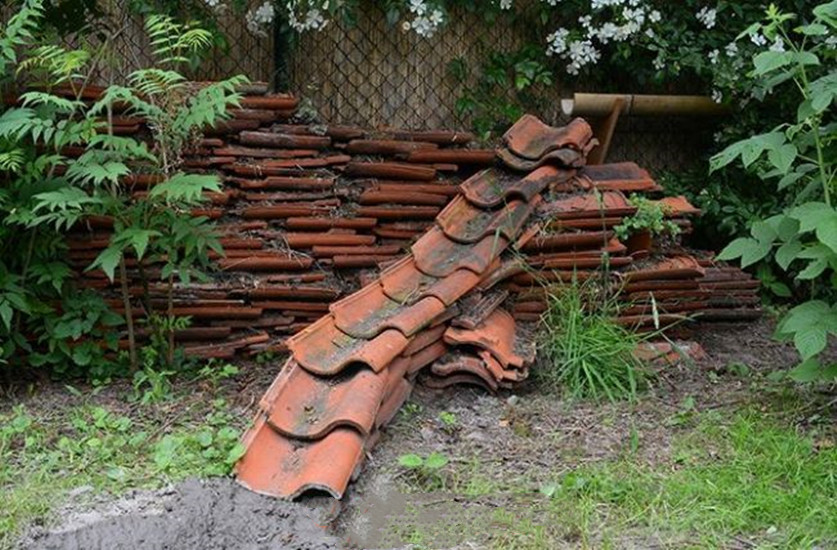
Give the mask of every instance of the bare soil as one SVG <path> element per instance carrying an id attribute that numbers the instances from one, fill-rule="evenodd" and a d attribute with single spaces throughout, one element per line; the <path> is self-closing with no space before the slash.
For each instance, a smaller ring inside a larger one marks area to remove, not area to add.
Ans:
<path id="1" fill-rule="evenodd" d="M 136 491 L 114 500 L 77 504 L 72 497 L 49 525 L 30 532 L 21 544 L 26 548 L 83 549 L 150 548 L 207 549 L 244 548 L 332 549 L 337 548 L 407 548 L 410 541 L 397 528 L 409 514 L 409 522 L 430 525 L 452 515 L 469 522 L 492 510 L 530 505 L 502 490 L 510 484 L 523 484 L 535 494 L 541 483 L 584 464 L 619 457 L 634 432 L 642 432 L 640 459 L 656 465 L 671 462 L 671 442 L 679 427 L 667 422 L 689 399 L 696 410 L 732 407 L 757 398 L 752 377 L 735 375 L 741 365 L 757 373 L 791 366 L 797 358 L 792 347 L 771 341 L 772 324 L 768 320 L 746 325 L 719 325 L 686 335 L 700 342 L 709 356 L 703 361 L 664 369 L 637 404 L 601 404 L 569 401 L 527 386 L 513 395 L 492 396 L 471 388 L 436 391 L 418 387 L 408 404 L 368 457 L 364 472 L 339 506 L 320 498 L 297 503 L 281 502 L 249 493 L 228 479 L 191 480 L 160 491 Z M 412 452 L 423 456 L 438 451 L 452 460 L 444 488 L 427 493 L 411 489 L 397 463 L 398 456 Z M 224 390 L 249 419 L 254 404 L 270 383 L 281 361 L 265 365 L 247 364 L 243 373 Z M 451 426 L 439 420 L 442 412 L 452 413 L 456 421 Z M 437 541 L 433 548 L 471 547 Z M 650 541 L 626 541 L 625 548 L 647 545 Z M 575 547 L 570 535 L 566 547 Z"/>

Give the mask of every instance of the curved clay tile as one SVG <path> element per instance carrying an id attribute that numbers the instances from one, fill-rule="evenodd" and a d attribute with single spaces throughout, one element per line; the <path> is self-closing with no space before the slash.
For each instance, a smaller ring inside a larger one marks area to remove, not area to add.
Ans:
<path id="1" fill-rule="evenodd" d="M 391 299 L 404 304 L 410 304 L 427 296 L 433 296 L 439 299 L 447 306 L 451 305 L 479 282 L 480 276 L 467 269 L 460 269 L 443 278 L 432 277 L 419 271 L 412 256 L 408 256 L 386 269 L 382 274 L 380 278 L 384 294 Z"/>
<path id="2" fill-rule="evenodd" d="M 450 353 L 431 366 L 431 373 L 436 376 L 445 377 L 466 374 L 480 378 L 487 387 L 492 391 L 496 391 L 499 387 L 497 381 L 490 373 L 487 369 L 484 361 L 474 356 L 460 353 Z"/>
<path id="3" fill-rule="evenodd" d="M 379 404 L 384 394 L 385 377 L 367 369 L 361 369 L 336 383 L 335 379 L 313 376 L 291 359 L 285 366 L 271 389 L 272 402 L 265 409 L 268 424 L 281 433 L 299 439 L 320 439 L 339 426 L 352 427 L 365 436 L 371 432 Z"/>
<path id="4" fill-rule="evenodd" d="M 382 371 L 408 345 L 408 338 L 398 330 L 386 330 L 370 341 L 354 338 L 342 332 L 336 327 L 332 316 L 325 316 L 289 339 L 287 345 L 300 365 L 313 374 L 328 376 L 337 374 L 353 363 L 363 363 L 376 372 Z"/>
<path id="5" fill-rule="evenodd" d="M 434 227 L 419 239 L 411 248 L 418 269 L 424 273 L 436 277 L 446 277 L 458 269 L 468 269 L 478 274 L 482 274 L 510 243 L 507 239 L 499 235 L 488 235 L 475 244 L 465 244 L 457 243 L 448 238 L 438 227 Z"/>
<path id="6" fill-rule="evenodd" d="M 308 442 L 288 438 L 272 429 L 262 417 L 250 428 L 244 437 L 245 453 L 235 467 L 238 482 L 254 492 L 279 498 L 292 499 L 309 490 L 325 491 L 337 499 L 341 498 L 362 455 L 364 439 L 360 433 L 350 428 L 337 428 L 322 439 Z"/>
<path id="7" fill-rule="evenodd" d="M 477 386 L 491 393 L 495 391 L 492 386 L 488 385 L 482 377 L 467 373 L 459 373 L 442 377 L 430 375 L 422 379 L 424 386 L 434 389 L 444 389 L 452 386 L 467 385 Z"/>
<path id="8" fill-rule="evenodd" d="M 497 169 L 488 169 L 476 174 L 461 184 L 460 188 L 467 200 L 478 207 L 493 208 L 513 198 L 518 198 L 528 202 L 549 185 L 556 184 L 572 177 L 573 171 L 563 170 L 550 166 L 544 166 L 522 178 L 511 176 Z"/>
<path id="9" fill-rule="evenodd" d="M 375 426 L 379 428 L 384 425 L 390 422 L 404 403 L 409 397 L 414 386 L 408 380 L 401 378 L 389 394 L 388 398 L 382 403 L 378 411 L 378 415 L 375 421 Z"/>
<path id="10" fill-rule="evenodd" d="M 589 125 L 584 119 L 576 118 L 563 127 L 552 127 L 547 125 L 534 116 L 526 114 L 519 119 L 503 136 L 503 141 L 514 154 L 525 159 L 537 160 L 554 150 L 567 147 L 579 151 L 584 151 L 587 145 L 593 138 L 593 131 Z"/>
<path id="11" fill-rule="evenodd" d="M 586 159 L 586 155 L 582 152 L 567 148 L 561 149 L 557 149 L 546 154 L 538 160 L 523 159 L 515 154 L 510 150 L 505 148 L 501 148 L 497 150 L 497 158 L 508 168 L 520 172 L 530 172 L 540 167 L 547 165 L 551 165 L 570 168 L 576 168 L 584 166 Z"/>
<path id="12" fill-rule="evenodd" d="M 401 331 L 405 337 L 409 337 L 429 325 L 434 318 L 444 312 L 446 305 L 435 296 L 428 296 L 406 306 L 387 297 L 379 281 L 372 284 L 330 306 L 335 326 L 341 331 L 356 338 L 370 339 L 386 329 L 393 328 Z"/>
<path id="13" fill-rule="evenodd" d="M 515 237 L 532 211 L 532 204 L 519 200 L 512 200 L 502 208 L 494 211 L 480 209 L 472 205 L 464 198 L 460 196 L 454 199 L 437 215 L 436 222 L 446 235 L 452 240 L 462 243 L 473 243 L 489 235 L 500 234 L 510 240 Z"/>
<path id="14" fill-rule="evenodd" d="M 523 367 L 523 360 L 514 352 L 515 322 L 512 316 L 505 310 L 497 308 L 478 326 L 474 329 L 467 329 L 450 326 L 446 331 L 444 337 L 445 342 L 452 345 L 472 345 L 488 351 L 500 362 L 503 369 L 510 366 Z"/>

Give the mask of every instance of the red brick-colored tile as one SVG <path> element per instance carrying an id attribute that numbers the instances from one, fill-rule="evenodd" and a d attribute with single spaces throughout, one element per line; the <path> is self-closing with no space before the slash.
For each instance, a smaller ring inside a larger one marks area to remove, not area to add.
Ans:
<path id="1" fill-rule="evenodd" d="M 478 274 L 485 272 L 495 258 L 497 258 L 508 245 L 509 241 L 504 237 L 497 235 L 488 235 L 475 244 L 463 244 L 455 242 L 446 236 L 440 228 L 433 228 L 420 238 L 411 248 L 418 269 L 424 273 L 436 277 L 446 277 L 458 269 L 468 269 Z"/>
<path id="2" fill-rule="evenodd" d="M 476 207 L 460 196 L 453 199 L 437 217 L 436 222 L 443 231 L 446 236 L 457 242 L 464 243 L 474 243 L 486 236 L 500 234 L 510 241 L 516 236 L 532 211 L 534 203 L 517 200 L 511 201 L 502 208 L 495 211 L 484 210 Z"/>
<path id="3" fill-rule="evenodd" d="M 337 499 L 341 498 L 347 487 L 356 466 L 361 460 L 364 442 L 363 435 L 351 428 L 337 428 L 322 439 L 308 442 L 287 438 L 271 428 L 263 418 L 259 418 L 244 437 L 246 451 L 234 470 L 238 483 L 253 491 L 278 498 L 295 499 L 307 491 L 315 490 L 327 492 Z"/>
<path id="4" fill-rule="evenodd" d="M 451 345 L 471 345 L 487 350 L 499 361 L 503 368 L 523 366 L 523 359 L 515 353 L 514 347 L 515 335 L 515 320 L 506 310 L 496 308 L 480 325 L 473 329 L 468 329 L 452 326 L 447 329 L 444 336 L 445 342 Z"/>
<path id="5" fill-rule="evenodd" d="M 385 330 L 371 340 L 358 339 L 345 334 L 337 328 L 331 316 L 325 316 L 288 340 L 287 345 L 300 365 L 313 374 L 330 376 L 338 373 L 353 363 L 363 363 L 378 373 L 406 348 L 409 340 L 400 331 L 393 329 Z"/>
<path id="6" fill-rule="evenodd" d="M 352 427 L 365 436 L 371 432 L 381 399 L 384 393 L 385 377 L 367 369 L 358 369 L 347 377 L 340 377 L 339 384 L 332 378 L 314 376 L 298 365 L 294 360 L 290 360 L 285 365 L 262 401 L 261 405 L 267 416 L 267 422 L 276 430 L 288 436 L 299 439 L 320 439 L 339 426 Z"/>
<path id="7" fill-rule="evenodd" d="M 550 127 L 535 117 L 527 114 L 520 118 L 503 136 L 503 141 L 510 150 L 522 158 L 532 160 L 538 160 L 551 151 L 566 147 L 579 151 L 583 151 L 592 139 L 593 133 L 588 123 L 580 118 L 575 118 L 564 127 Z"/>

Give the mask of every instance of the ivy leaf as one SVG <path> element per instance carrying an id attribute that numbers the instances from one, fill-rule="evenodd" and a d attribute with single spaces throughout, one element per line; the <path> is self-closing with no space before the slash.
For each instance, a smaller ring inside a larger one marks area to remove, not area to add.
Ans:
<path id="1" fill-rule="evenodd" d="M 816 227 L 815 233 L 819 241 L 830 248 L 833 252 L 837 253 L 837 212 L 831 212 L 831 216 L 824 217 Z"/>

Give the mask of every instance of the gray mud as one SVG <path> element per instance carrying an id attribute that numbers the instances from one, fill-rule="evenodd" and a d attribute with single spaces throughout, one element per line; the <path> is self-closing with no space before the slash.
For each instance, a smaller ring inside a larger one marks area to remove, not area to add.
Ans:
<path id="1" fill-rule="evenodd" d="M 204 550 L 243 549 L 333 550 L 344 547 L 327 532 L 328 515 L 334 512 L 324 503 L 305 505 L 281 501 L 253 493 L 237 485 L 231 479 L 217 478 L 209 480 L 189 480 L 169 488 L 156 491 L 138 491 L 114 501 L 104 502 L 82 511 L 71 508 L 57 514 L 56 524 L 30 533 L 20 547 L 30 549 L 89 550 L 150 549 Z"/>

